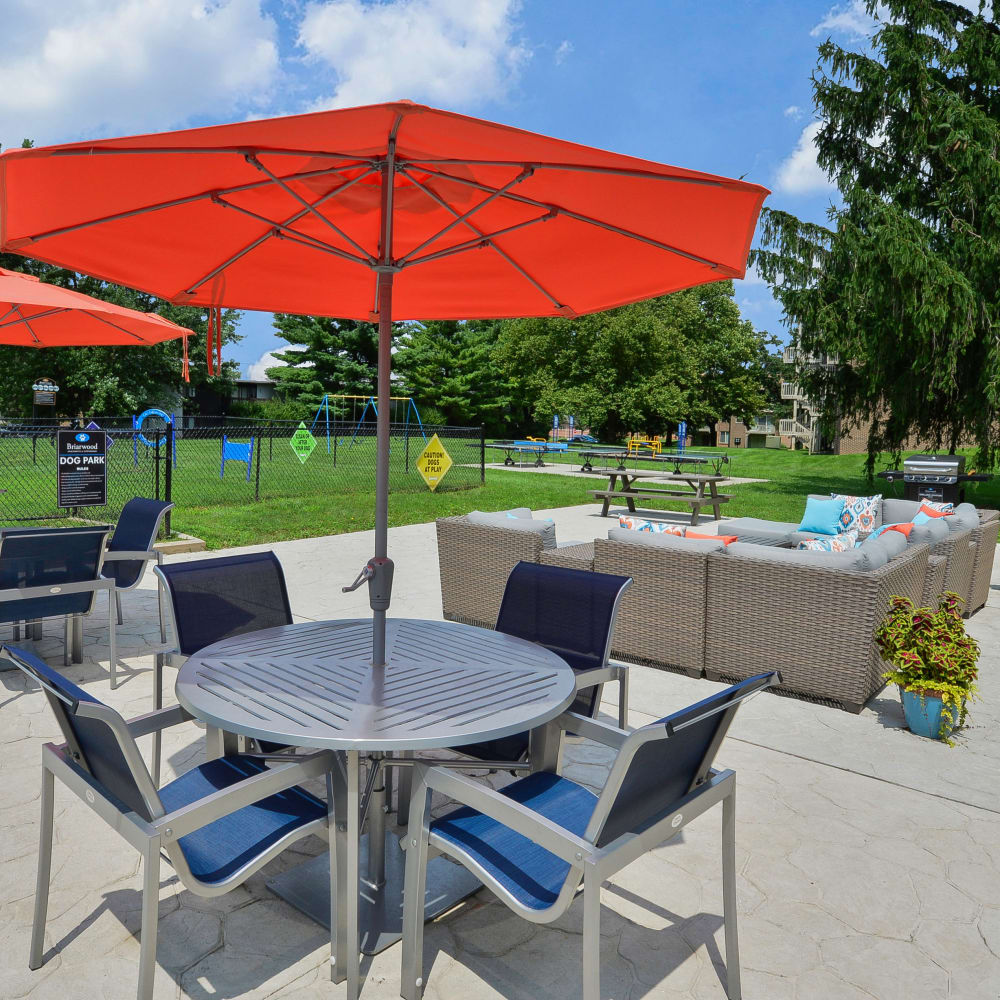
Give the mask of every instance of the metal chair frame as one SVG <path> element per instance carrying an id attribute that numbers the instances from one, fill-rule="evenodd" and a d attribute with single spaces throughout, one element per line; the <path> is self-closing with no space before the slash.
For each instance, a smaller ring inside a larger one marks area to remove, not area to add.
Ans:
<path id="1" fill-rule="evenodd" d="M 112 689 L 117 688 L 117 658 L 114 604 L 111 595 L 114 589 L 114 582 L 101 576 L 103 565 L 107 557 L 107 550 L 103 547 L 97 563 L 95 578 L 84 581 L 71 582 L 55 585 L 11 588 L 0 590 L 0 603 L 36 598 L 69 595 L 90 592 L 94 595 L 89 609 L 85 612 L 51 616 L 64 618 L 64 666 L 82 662 L 82 618 L 92 613 L 96 602 L 97 593 L 106 589 L 109 593 L 109 661 L 110 684 Z M 50 531 L 40 531 L 32 537 L 49 537 L 58 536 L 62 528 Z M 34 639 L 40 638 L 41 619 L 32 619 L 40 627 L 31 631 Z M 0 559 L 2 559 L 4 534 L 0 531 Z M 15 622 L 15 640 L 18 630 Z M 111 533 L 109 527 L 104 534 Z"/>
<path id="2" fill-rule="evenodd" d="M 56 777 L 142 855 L 143 876 L 138 1000 L 151 999 L 155 969 L 161 850 L 183 885 L 198 896 L 211 897 L 222 895 L 239 885 L 293 843 L 313 833 L 332 842 L 332 751 L 322 751 L 292 761 L 278 757 L 274 767 L 172 812 L 166 812 L 136 743 L 136 739 L 189 721 L 192 717 L 177 705 L 126 721 L 106 704 L 75 701 L 28 670 L 24 670 L 59 702 L 62 711 L 103 722 L 112 731 L 152 819 L 148 822 L 107 791 L 87 770 L 83 753 L 71 738 L 64 744 L 47 743 L 43 746 L 39 854 L 29 966 L 34 971 L 44 965 L 44 938 L 51 870 L 53 827 L 54 781 Z M 301 825 L 218 883 L 208 884 L 194 877 L 178 843 L 178 839 L 245 807 L 310 779 L 327 776 L 328 817 Z M 1 652 L 17 664 L 23 662 L 5 646 Z M 66 735 L 72 731 L 59 720 Z"/>
<path id="3" fill-rule="evenodd" d="M 126 561 L 140 561 L 146 563 L 153 562 L 158 566 L 162 564 L 163 557 L 161 552 L 153 547 L 164 517 L 175 505 L 171 502 L 163 508 L 158 517 L 150 537 L 146 550 L 114 551 L 105 550 L 103 562 Z M 144 566 L 134 583 L 127 587 L 119 587 L 114 584 L 114 596 L 118 624 L 123 625 L 121 600 L 120 595 L 123 591 L 135 589 L 141 581 L 145 572 Z M 162 614 L 160 623 L 161 643 L 165 643 L 166 639 L 163 629 Z"/>
<path id="4" fill-rule="evenodd" d="M 695 818 L 722 802 L 723 906 L 728 1000 L 741 1000 L 736 907 L 735 826 L 736 773 L 731 770 L 715 770 L 710 765 L 740 704 L 757 693 L 762 687 L 706 711 L 678 725 L 654 723 L 631 732 L 567 711 L 542 728 L 533 760 L 543 770 L 559 771 L 563 733 L 570 731 L 616 749 L 618 753 L 583 836 L 577 836 L 528 807 L 469 777 L 419 761 L 412 760 L 414 786 L 405 841 L 406 858 L 401 995 L 405 1000 L 419 1000 L 423 990 L 423 915 L 405 901 L 425 898 L 427 862 L 432 855 L 446 854 L 467 867 L 513 911 L 533 923 L 551 923 L 564 913 L 582 889 L 584 901 L 582 1000 L 600 1000 L 600 887 L 604 881 L 658 845 L 676 836 Z M 431 832 L 430 793 L 435 790 L 462 805 L 469 806 L 529 839 L 572 866 L 555 901 L 546 909 L 528 908 L 456 844 Z M 600 847 L 597 842 L 637 751 L 651 741 L 668 739 L 680 730 L 718 714 L 723 716 L 688 792 L 657 815 Z M 781 681 L 774 674 L 764 686 Z"/>

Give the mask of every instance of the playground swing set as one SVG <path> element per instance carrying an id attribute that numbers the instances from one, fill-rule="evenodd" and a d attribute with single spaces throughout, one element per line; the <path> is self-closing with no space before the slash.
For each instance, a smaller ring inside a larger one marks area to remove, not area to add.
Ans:
<path id="1" fill-rule="evenodd" d="M 331 406 L 334 412 L 333 418 L 334 436 L 336 438 L 337 413 L 341 412 L 345 415 L 340 422 L 353 425 L 349 447 L 353 446 L 364 424 L 367 415 L 370 409 L 375 421 L 378 416 L 377 399 L 371 395 L 356 395 L 324 394 L 310 427 L 310 433 L 314 432 L 322 415 L 324 421 L 327 452 L 331 452 Z M 415 421 L 424 440 L 427 438 L 418 409 L 412 397 L 392 396 L 390 400 L 391 410 L 389 423 L 403 423 L 407 436 L 412 416 Z M 351 410 L 351 419 L 345 419 L 348 406 Z M 398 419 L 400 407 L 403 411 L 402 420 Z M 344 438 L 340 438 L 339 444 L 343 445 Z"/>

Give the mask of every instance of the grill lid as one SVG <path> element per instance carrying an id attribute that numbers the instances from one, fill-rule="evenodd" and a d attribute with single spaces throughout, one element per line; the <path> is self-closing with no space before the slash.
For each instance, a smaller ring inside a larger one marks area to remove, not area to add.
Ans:
<path id="1" fill-rule="evenodd" d="M 940 482 L 947 481 L 955 482 L 960 476 L 964 475 L 965 465 L 965 457 L 960 455 L 914 455 L 905 459 L 903 464 L 904 480 L 932 481 Z"/>

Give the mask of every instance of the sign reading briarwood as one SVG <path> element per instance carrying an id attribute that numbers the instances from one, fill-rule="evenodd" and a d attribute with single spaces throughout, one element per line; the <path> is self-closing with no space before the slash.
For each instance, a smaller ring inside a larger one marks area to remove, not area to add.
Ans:
<path id="1" fill-rule="evenodd" d="M 104 430 L 58 430 L 57 435 L 57 505 L 62 508 L 101 506 L 107 504 L 107 436 Z"/>

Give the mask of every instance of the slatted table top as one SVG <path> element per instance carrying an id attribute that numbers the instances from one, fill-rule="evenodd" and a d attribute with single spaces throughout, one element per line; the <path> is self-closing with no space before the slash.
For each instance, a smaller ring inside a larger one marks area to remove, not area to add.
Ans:
<path id="1" fill-rule="evenodd" d="M 227 731 L 276 742 L 308 747 L 372 751 L 450 747 L 522 732 L 555 717 L 571 704 L 576 690 L 573 672 L 565 661 L 542 646 L 499 633 L 451 622 L 389 618 L 386 638 L 387 666 L 375 668 L 371 665 L 372 624 L 369 618 L 295 624 L 249 633 L 215 643 L 189 658 L 179 672 L 176 688 L 178 702 L 200 720 Z"/>

